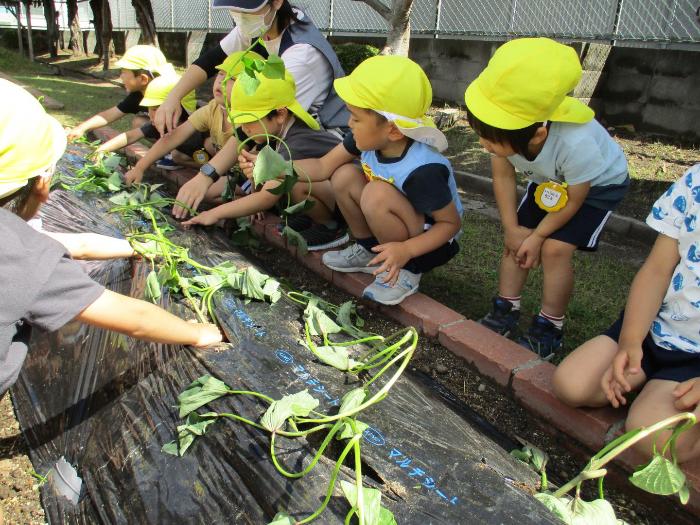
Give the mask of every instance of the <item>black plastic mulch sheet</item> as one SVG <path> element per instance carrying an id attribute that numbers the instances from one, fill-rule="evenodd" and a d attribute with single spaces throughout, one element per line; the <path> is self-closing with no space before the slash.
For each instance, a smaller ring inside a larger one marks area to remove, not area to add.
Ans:
<path id="1" fill-rule="evenodd" d="M 183 422 L 177 417 L 176 398 L 195 378 L 209 373 L 237 389 L 258 391 L 274 398 L 306 389 L 320 401 L 319 411 L 332 412 L 345 392 L 359 385 L 353 377 L 319 363 L 298 341 L 301 309 L 284 299 L 272 306 L 258 302 L 244 303 L 229 292 L 218 297 L 216 310 L 231 344 L 227 349 L 198 349 L 140 342 L 73 322 L 52 335 L 36 331 L 22 374 L 12 393 L 20 424 L 28 440 L 35 471 L 45 474 L 63 455 L 83 479 L 81 498 L 76 506 L 56 491 L 52 483 L 42 486 L 43 503 L 50 523 L 189 523 L 266 524 L 280 510 L 302 519 L 315 510 L 323 499 L 341 442 L 331 448 L 308 476 L 292 481 L 277 473 L 269 457 L 269 434 L 229 420 L 217 421 L 181 458 L 161 453 L 161 446 L 175 438 L 175 427 Z M 365 484 L 383 490 L 382 503 L 393 512 L 399 524 L 558 523 L 552 515 L 520 487 L 533 487 L 537 477 L 498 445 L 476 418 L 426 378 L 406 372 L 384 400 L 361 414 L 360 419 L 370 425 L 361 442 Z M 91 231 L 114 235 L 126 227 L 117 216 L 106 213 L 110 206 L 102 197 L 70 194 L 58 189 L 43 210 L 44 228 L 59 231 Z M 148 262 L 111 261 L 85 264 L 92 277 L 120 293 L 142 298 Z M 195 231 L 175 233 L 175 241 L 188 245 L 195 259 L 212 262 L 231 260 L 239 264 L 249 264 L 217 234 Z M 277 453 L 288 470 L 302 470 L 314 455 L 318 441 L 280 440 Z M 257 421 L 266 407 L 249 399 L 228 396 L 203 409 L 238 413 Z M 315 523 L 342 523 L 349 507 L 338 487 L 328 506 Z M 192 317 L 190 312 L 166 295 L 161 305 L 177 314 Z M 343 468 L 338 479 L 354 480 L 353 470 Z M 68 156 L 64 169 L 80 159 Z"/>

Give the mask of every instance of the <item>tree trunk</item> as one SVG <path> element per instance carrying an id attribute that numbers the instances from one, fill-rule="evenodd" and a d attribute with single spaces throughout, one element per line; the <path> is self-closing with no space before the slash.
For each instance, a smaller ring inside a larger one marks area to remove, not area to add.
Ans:
<path id="1" fill-rule="evenodd" d="M 47 29 L 46 33 L 48 49 L 52 58 L 57 58 L 58 54 L 58 32 L 56 20 L 56 12 L 54 0 L 44 0 L 43 3 L 44 14 L 46 21 Z"/>
<path id="2" fill-rule="evenodd" d="M 108 0 L 102 0 L 102 44 L 103 70 L 108 70 L 110 58 L 114 56 L 114 46 L 112 38 L 112 32 L 113 28 L 111 18 L 111 9 Z"/>
<path id="3" fill-rule="evenodd" d="M 151 0 L 132 0 L 131 2 L 135 12 L 137 21 L 141 30 L 141 39 L 143 44 L 148 44 L 158 46 L 158 38 L 154 19 L 154 15 Z"/>
<path id="4" fill-rule="evenodd" d="M 102 57 L 102 0 L 89 0 L 89 4 L 93 14 L 93 18 L 92 22 L 94 27 L 95 37 L 95 47 L 93 51 L 98 57 Z"/>
<path id="5" fill-rule="evenodd" d="M 413 0 L 392 0 L 390 8 L 380 0 L 355 0 L 361 1 L 373 8 L 378 13 L 389 23 L 389 31 L 385 45 L 381 52 L 383 54 L 393 54 L 397 55 L 408 56 L 410 40 L 410 13 Z"/>
<path id="6" fill-rule="evenodd" d="M 23 39 L 21 19 L 21 2 L 17 1 L 16 7 L 17 29 L 18 42 L 19 54 L 23 56 Z"/>
<path id="7" fill-rule="evenodd" d="M 74 56 L 81 56 L 85 54 L 85 50 L 83 46 L 83 38 L 80 26 L 78 7 L 78 0 L 68 0 L 67 3 L 68 18 L 70 30 L 70 39 L 69 46 Z"/>
<path id="8" fill-rule="evenodd" d="M 34 61 L 33 38 L 32 30 L 31 11 L 31 0 L 25 0 L 25 9 L 27 20 L 27 40 L 29 52 L 29 57 L 30 61 Z"/>

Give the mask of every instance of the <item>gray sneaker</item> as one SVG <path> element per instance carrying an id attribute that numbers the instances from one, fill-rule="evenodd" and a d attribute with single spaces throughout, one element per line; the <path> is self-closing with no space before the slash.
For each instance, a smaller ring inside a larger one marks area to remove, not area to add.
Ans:
<path id="1" fill-rule="evenodd" d="M 354 243 L 341 251 L 329 251 L 323 254 L 322 261 L 326 266 L 333 270 L 341 272 L 357 272 L 372 273 L 378 266 L 366 266 L 376 255 L 366 249 L 357 243 Z"/>
<path id="2" fill-rule="evenodd" d="M 396 284 L 393 286 L 384 282 L 388 272 L 384 272 L 376 276 L 375 281 L 366 288 L 363 292 L 363 296 L 385 305 L 395 305 L 400 303 L 407 297 L 417 292 L 420 280 L 422 274 L 417 274 L 401 268 Z"/>

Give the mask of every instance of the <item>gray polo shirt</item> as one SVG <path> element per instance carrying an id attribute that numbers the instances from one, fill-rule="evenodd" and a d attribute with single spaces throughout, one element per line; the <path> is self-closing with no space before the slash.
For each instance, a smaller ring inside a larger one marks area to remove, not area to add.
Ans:
<path id="1" fill-rule="evenodd" d="M 104 287 L 90 279 L 79 264 L 73 261 L 60 243 L 36 231 L 18 217 L 4 209 L 0 209 L 0 238 L 2 242 L 0 253 L 0 273 L 2 280 L 0 286 L 0 396 L 16 381 L 27 352 L 31 326 L 48 331 L 57 330 L 73 319 L 103 293 Z"/>

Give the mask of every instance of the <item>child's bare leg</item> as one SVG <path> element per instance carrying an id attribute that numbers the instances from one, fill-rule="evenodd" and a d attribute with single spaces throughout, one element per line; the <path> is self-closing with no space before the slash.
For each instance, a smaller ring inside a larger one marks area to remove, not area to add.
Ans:
<path id="1" fill-rule="evenodd" d="M 362 212 L 372 233 L 381 244 L 389 242 L 403 241 L 416 236 L 423 232 L 425 220 L 424 214 L 417 213 L 404 194 L 390 184 L 380 181 L 372 181 L 365 185 L 360 201 Z"/>
<path id="2" fill-rule="evenodd" d="M 632 404 L 625 424 L 627 431 L 644 426 L 649 426 L 668 417 L 678 414 L 679 410 L 674 407 L 675 398 L 672 394 L 673 390 L 679 383 L 675 381 L 652 379 L 646 384 Z M 700 427 L 696 425 L 682 434 L 677 441 L 676 453 L 679 461 L 683 462 L 700 456 Z M 659 453 L 666 441 L 671 435 L 671 431 L 663 431 L 640 442 L 635 448 L 640 452 L 646 455 L 651 455 L 654 442 L 655 442 Z M 694 413 L 700 417 L 700 409 L 696 407 Z"/>
<path id="3" fill-rule="evenodd" d="M 542 311 L 553 317 L 563 317 L 565 313 L 574 286 L 574 275 L 572 261 L 576 246 L 571 244 L 553 239 L 548 239 L 543 242 L 541 253 L 541 260 L 543 268 L 543 284 Z"/>
<path id="4" fill-rule="evenodd" d="M 601 385 L 601 379 L 613 360 L 618 350 L 618 343 L 606 335 L 600 335 L 584 343 L 567 356 L 558 366 L 553 377 L 553 388 L 556 395 L 562 402 L 575 407 L 601 407 L 609 404 Z M 629 377 L 630 384 L 635 389 L 639 388 L 646 380 L 645 374 L 641 373 Z"/>
<path id="5" fill-rule="evenodd" d="M 299 182 L 294 185 L 291 193 L 292 197 L 292 201 L 296 203 L 308 198 L 315 203 L 313 207 L 305 213 L 315 222 L 321 224 L 325 224 L 333 220 L 333 210 L 335 206 L 335 200 L 333 190 L 330 181 L 314 182 L 311 186 L 311 193 L 309 196 L 309 183 Z"/>
<path id="6" fill-rule="evenodd" d="M 363 214 L 360 204 L 362 193 L 365 186 L 367 184 L 366 179 L 360 167 L 355 164 L 345 164 L 336 170 L 332 176 L 331 180 L 332 188 L 336 198 L 336 202 L 344 217 L 354 237 L 360 239 L 371 237 L 372 233 Z"/>
<path id="7" fill-rule="evenodd" d="M 499 271 L 499 295 L 502 297 L 519 297 L 529 274 L 529 270 L 521 268 L 513 256 L 504 254 L 501 260 Z"/>

